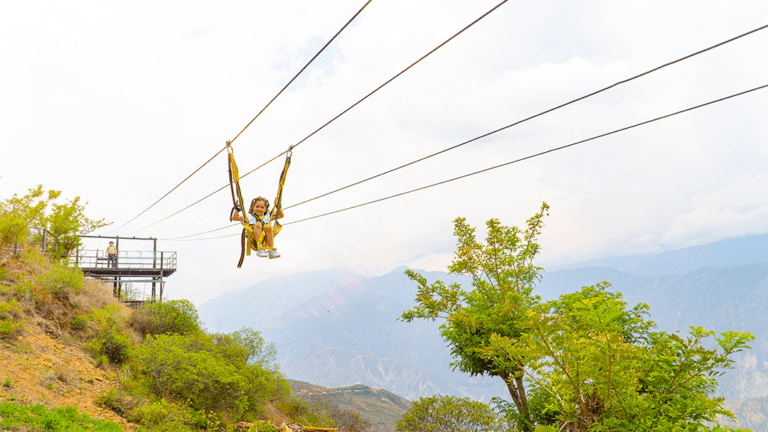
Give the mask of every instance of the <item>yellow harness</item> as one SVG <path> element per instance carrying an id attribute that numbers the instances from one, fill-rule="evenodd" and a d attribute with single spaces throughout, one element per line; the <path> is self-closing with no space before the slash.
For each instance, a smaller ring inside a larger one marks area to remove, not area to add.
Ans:
<path id="1" fill-rule="evenodd" d="M 283 170 L 280 176 L 276 200 L 270 214 L 270 222 L 265 223 L 261 222 L 262 229 L 257 240 L 255 236 L 253 225 L 249 224 L 245 212 L 245 206 L 239 182 L 239 172 L 234 157 L 232 148 L 227 141 L 228 157 L 228 162 L 230 182 L 230 187 L 234 204 L 230 216 L 230 220 L 233 221 L 233 216 L 241 212 L 247 219 L 242 222 L 243 229 L 241 236 L 241 253 L 237 267 L 241 268 L 245 255 L 250 256 L 252 250 L 269 250 L 270 248 L 266 241 L 266 232 L 265 225 L 271 225 L 274 238 L 281 231 L 282 227 L 276 217 L 280 212 L 282 204 L 282 195 L 284 184 L 290 164 L 292 154 L 291 147 L 286 154 L 286 158 Z"/>

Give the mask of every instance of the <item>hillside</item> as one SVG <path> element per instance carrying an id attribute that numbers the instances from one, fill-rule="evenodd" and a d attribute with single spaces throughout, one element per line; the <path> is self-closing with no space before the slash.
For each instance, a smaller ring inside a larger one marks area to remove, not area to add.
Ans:
<path id="1" fill-rule="evenodd" d="M 363 385 L 356 385 L 331 389 L 300 381 L 289 380 L 293 394 L 308 399 L 326 397 L 341 407 L 359 412 L 363 417 L 372 423 L 371 432 L 393 432 L 397 421 L 407 412 L 411 405 L 409 401 L 383 389 L 378 389 Z"/>
<path id="2" fill-rule="evenodd" d="M 26 431 L 46 430 L 51 432 L 96 431 L 190 432 L 194 431 L 253 430 L 259 425 L 265 430 L 287 423 L 298 423 L 292 417 L 297 401 L 291 397 L 289 384 L 276 369 L 270 345 L 265 344 L 259 333 L 247 328 L 228 334 L 209 334 L 202 329 L 194 305 L 184 299 L 145 304 L 136 311 L 127 308 L 113 298 L 111 286 L 83 278 L 82 272 L 51 259 L 32 246 L 18 256 L 6 248 L 0 248 L 0 413 L 0 429 Z M 301 418 L 304 426 L 333 427 L 338 418 L 356 416 L 334 406 L 319 407 Z"/>
<path id="3" fill-rule="evenodd" d="M 118 371 L 108 368 L 98 367 L 92 356 L 88 354 L 67 333 L 58 334 L 58 329 L 50 327 L 49 322 L 43 319 L 35 319 L 28 322 L 23 331 L 15 340 L 3 340 L 0 351 L 0 380 L 4 381 L 0 389 L 0 402 L 6 401 L 24 405 L 31 404 L 40 404 L 53 407 L 74 406 L 79 412 L 87 414 L 93 418 L 116 422 L 129 431 L 136 430 L 136 426 L 114 412 L 96 403 L 100 396 L 110 389 L 119 388 Z M 105 296 L 104 300 L 114 303 L 110 296 Z"/>

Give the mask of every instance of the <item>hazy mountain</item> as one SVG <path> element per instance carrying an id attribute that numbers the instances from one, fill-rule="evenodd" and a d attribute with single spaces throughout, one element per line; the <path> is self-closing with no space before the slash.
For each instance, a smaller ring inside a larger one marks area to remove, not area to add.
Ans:
<path id="1" fill-rule="evenodd" d="M 639 276 L 659 276 L 688 273 L 703 267 L 730 267 L 768 262 L 768 234 L 749 236 L 728 239 L 697 246 L 668 251 L 658 254 L 647 254 L 607 257 L 594 260 L 577 262 L 569 265 L 554 266 L 548 270 L 554 271 L 592 267 L 608 267 L 627 272 Z"/>
<path id="2" fill-rule="evenodd" d="M 317 295 L 328 292 L 344 286 L 355 284 L 366 277 L 349 272 L 333 271 L 323 271 L 296 274 L 274 278 L 254 285 L 245 289 L 229 293 L 205 303 L 198 308 L 199 316 L 210 332 L 230 332 L 238 330 L 245 326 L 257 329 L 268 327 L 275 318 L 304 301 Z"/>
<path id="3" fill-rule="evenodd" d="M 417 286 L 403 274 L 403 267 L 382 276 L 368 279 L 310 299 L 279 317 L 272 327 L 264 330 L 265 339 L 276 342 L 279 363 L 288 377 L 329 387 L 341 387 L 357 383 L 383 388 L 410 399 L 436 394 L 454 394 L 487 401 L 494 396 L 502 396 L 506 391 L 502 382 L 488 378 L 471 378 L 467 375 L 452 371 L 450 352 L 439 336 L 439 322 L 422 321 L 407 323 L 397 321 L 397 317 L 412 305 Z M 443 272 L 424 273 L 429 280 L 441 279 L 469 281 L 465 278 L 448 277 Z"/>

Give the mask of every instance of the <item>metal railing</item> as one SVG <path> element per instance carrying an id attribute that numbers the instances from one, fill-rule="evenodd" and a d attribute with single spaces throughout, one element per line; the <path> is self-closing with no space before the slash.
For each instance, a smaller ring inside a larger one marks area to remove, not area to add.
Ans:
<path id="1" fill-rule="evenodd" d="M 177 264 L 177 256 L 176 252 L 166 251 L 118 251 L 116 263 L 116 268 L 153 269 L 151 268 L 164 269 L 175 269 Z M 81 249 L 73 252 L 69 258 L 70 265 L 85 268 L 108 268 L 108 258 L 104 250 L 100 249 L 92 250 Z"/>

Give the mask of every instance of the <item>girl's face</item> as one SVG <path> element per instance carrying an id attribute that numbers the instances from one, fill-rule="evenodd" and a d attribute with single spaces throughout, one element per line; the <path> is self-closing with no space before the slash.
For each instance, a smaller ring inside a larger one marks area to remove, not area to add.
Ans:
<path id="1" fill-rule="evenodd" d="M 257 200 L 253 205 L 252 208 L 252 212 L 258 216 L 262 216 L 264 215 L 266 211 L 266 207 L 265 203 L 261 200 Z"/>

